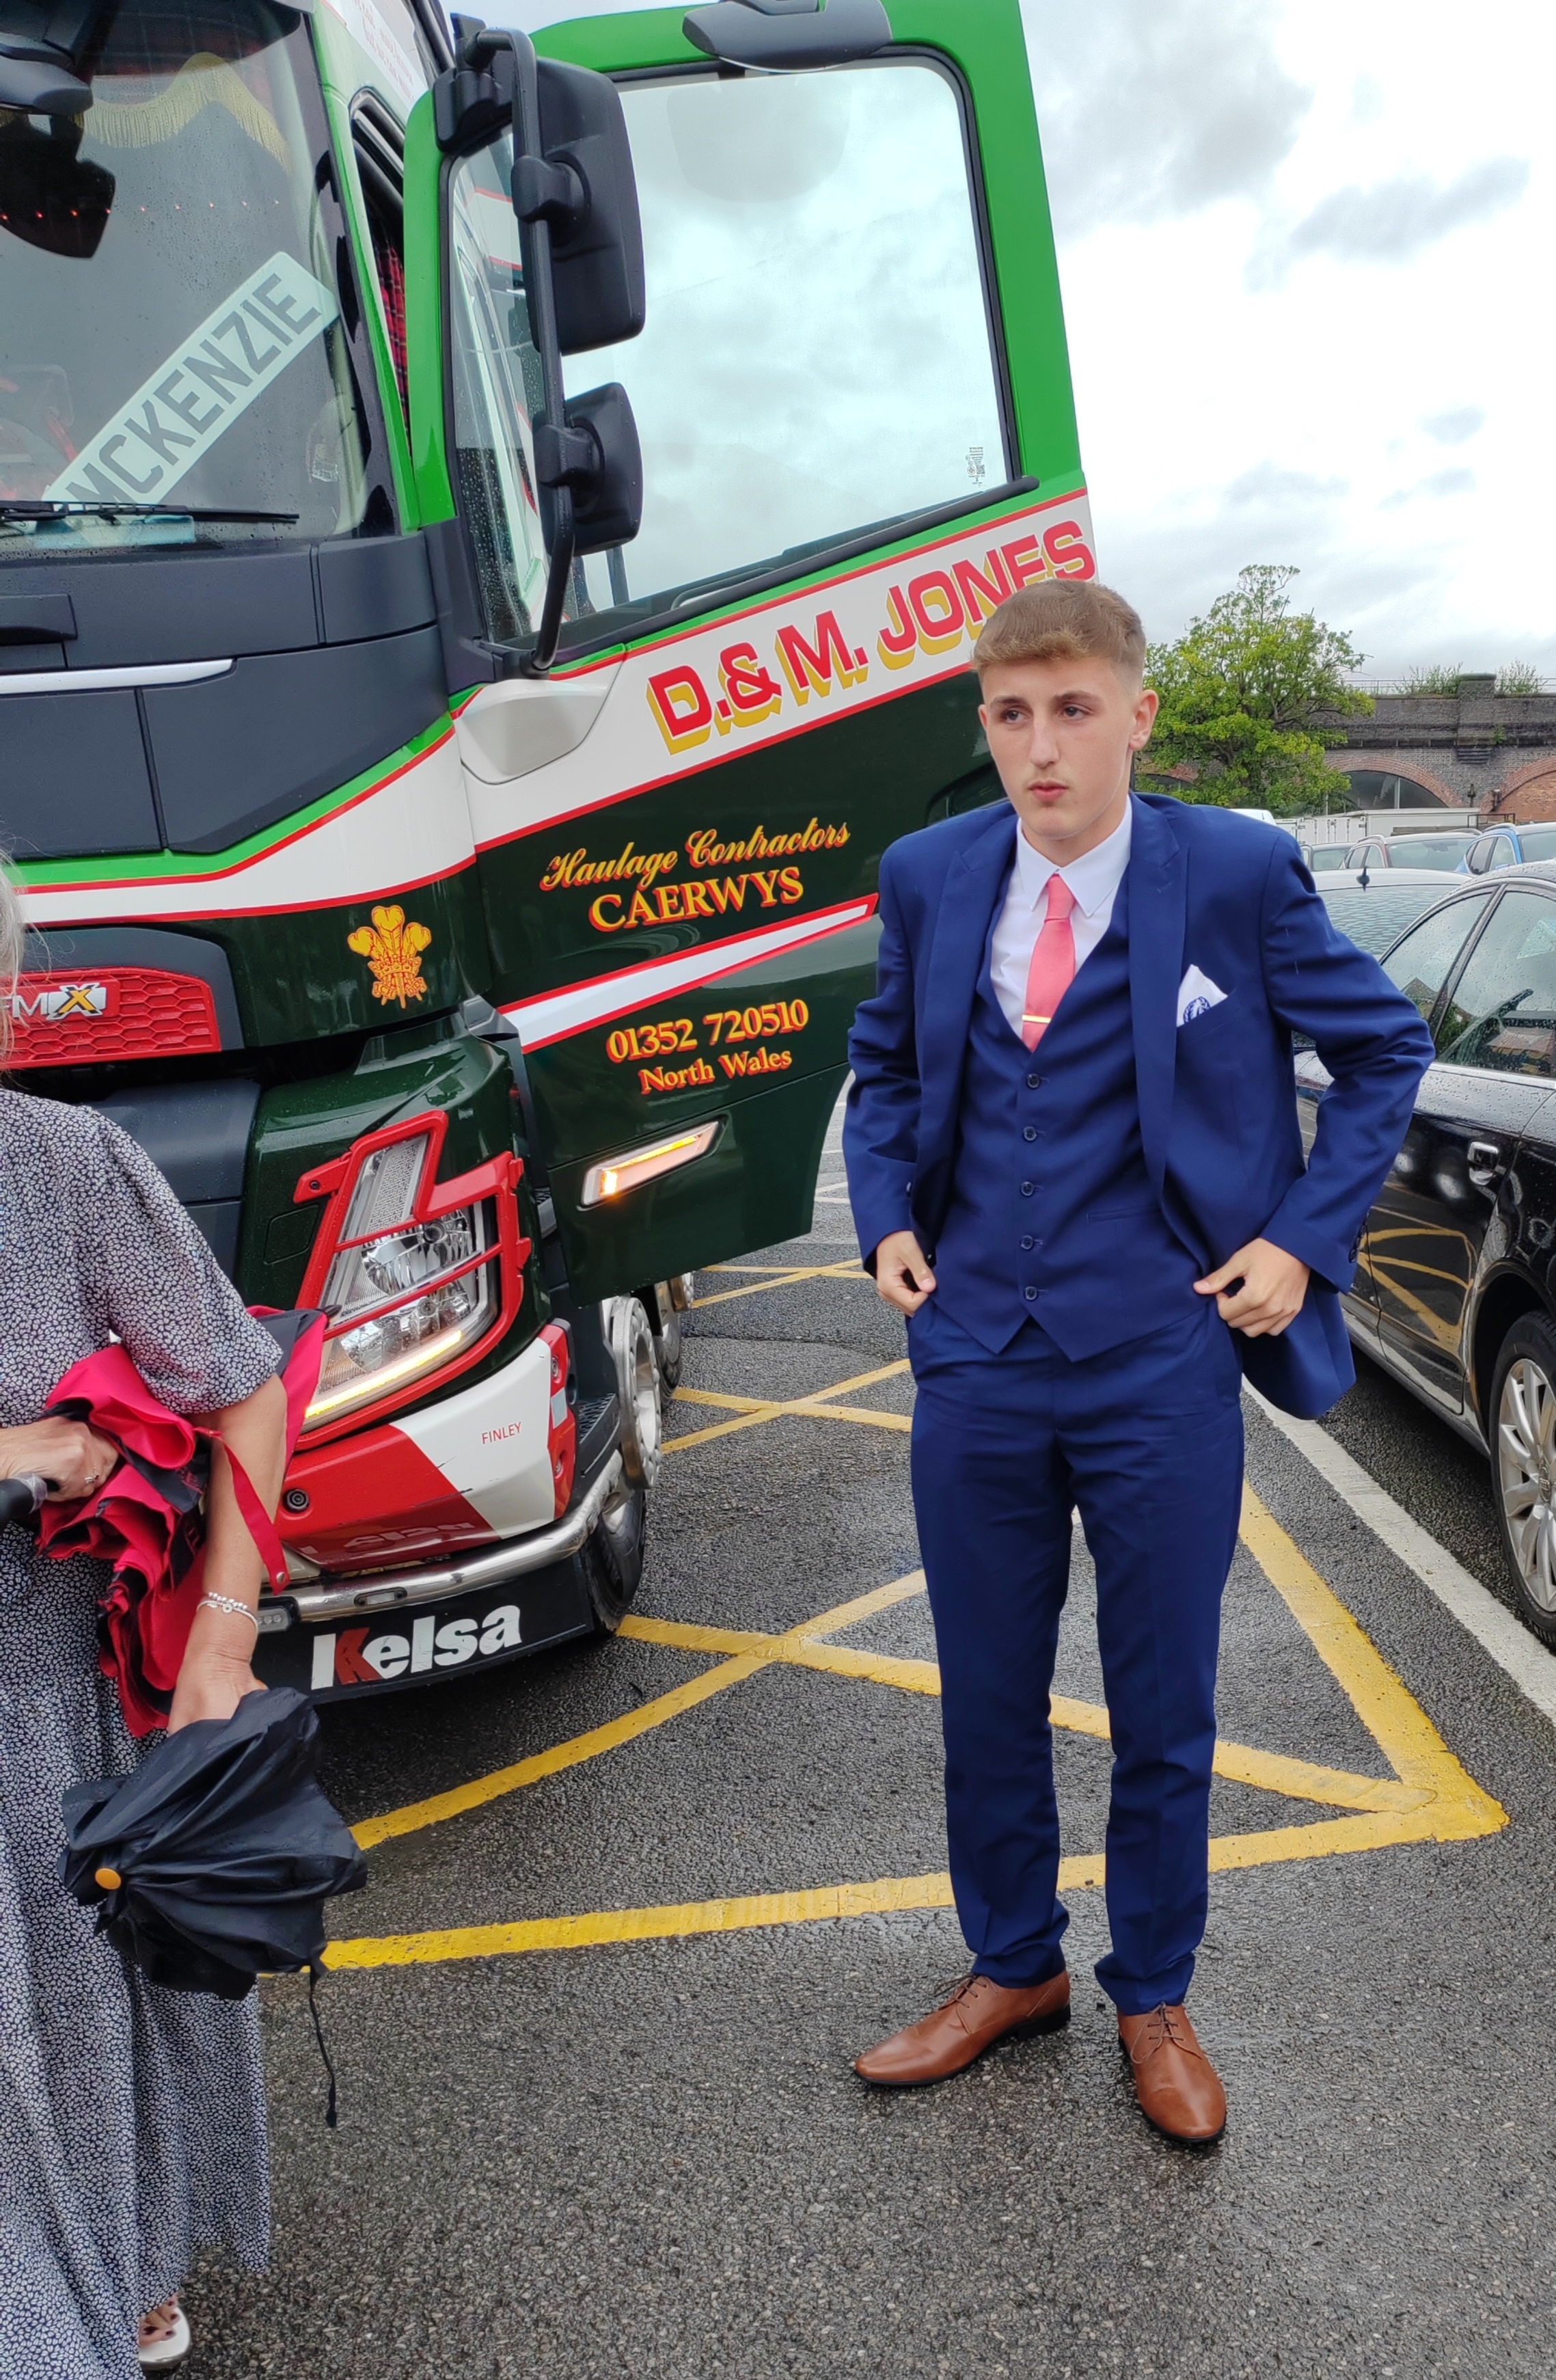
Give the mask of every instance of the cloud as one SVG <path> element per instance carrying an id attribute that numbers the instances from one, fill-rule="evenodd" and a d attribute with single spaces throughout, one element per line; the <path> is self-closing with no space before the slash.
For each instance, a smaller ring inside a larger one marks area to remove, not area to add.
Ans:
<path id="1" fill-rule="evenodd" d="M 1357 124 L 1366 124 L 1378 120 L 1386 113 L 1387 100 L 1383 86 L 1374 76 L 1365 74 L 1357 78 L 1352 90 L 1352 117 Z"/>
<path id="2" fill-rule="evenodd" d="M 1439 471 L 1407 488 L 1395 490 L 1379 500 L 1380 510 L 1393 510 L 1422 496 L 1441 499 L 1470 492 L 1477 487 L 1476 472 L 1462 467 L 1454 467 Z"/>
<path id="3" fill-rule="evenodd" d="M 1197 521 L 1168 526 L 1159 520 L 1112 515 L 1104 504 L 1095 509 L 1098 558 L 1106 582 L 1122 589 L 1140 611 L 1153 639 L 1169 640 L 1236 583 L 1239 569 L 1253 561 L 1297 562 L 1301 572 L 1292 590 L 1295 606 L 1354 635 L 1369 654 L 1434 581 L 1434 564 L 1420 554 L 1356 553 L 1345 533 L 1344 521 L 1321 512 L 1292 519 L 1282 528 L 1220 507 Z"/>
<path id="4" fill-rule="evenodd" d="M 1420 174 L 1402 174 L 1368 188 L 1353 184 L 1330 193 L 1296 225 L 1262 242 L 1248 263 L 1248 285 L 1254 288 L 1282 287 L 1293 262 L 1323 254 L 1349 263 L 1394 264 L 1404 262 L 1463 227 L 1487 221 L 1515 204 L 1526 188 L 1531 169 L 1527 159 L 1500 157 L 1482 161 L 1444 185 Z"/>
<path id="5" fill-rule="evenodd" d="M 1055 225 L 1061 237 L 1074 237 L 1109 223 L 1141 223 L 1190 215 L 1228 198 L 1260 193 L 1291 150 L 1313 95 L 1281 65 L 1266 0 L 1093 0 L 1084 8 L 1070 0 L 1027 0 L 1024 10 Z"/>
<path id="6" fill-rule="evenodd" d="M 1486 408 L 1474 405 L 1462 405 L 1423 419 L 1421 428 L 1431 437 L 1443 445 L 1456 445 L 1464 443 L 1483 427 L 1487 419 Z"/>
<path id="7" fill-rule="evenodd" d="M 1225 501 L 1239 507 L 1256 506 L 1289 516 L 1307 517 L 1313 508 L 1346 494 L 1348 483 L 1341 478 L 1321 479 L 1312 474 L 1279 465 L 1268 458 L 1239 475 L 1225 487 Z"/>

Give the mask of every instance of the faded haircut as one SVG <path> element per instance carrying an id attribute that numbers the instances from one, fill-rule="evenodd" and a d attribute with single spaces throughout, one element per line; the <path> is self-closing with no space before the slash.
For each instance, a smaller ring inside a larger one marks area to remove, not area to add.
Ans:
<path id="1" fill-rule="evenodd" d="M 1098 582 L 1067 580 L 1031 585 L 1018 590 L 996 608 L 983 629 L 974 650 L 973 665 L 981 678 L 993 666 L 1102 656 L 1133 677 L 1143 672 L 1147 638 L 1139 614 L 1120 594 Z"/>
<path id="2" fill-rule="evenodd" d="M 13 1036 L 12 995 L 20 968 L 23 952 L 23 928 L 19 904 L 6 870 L 7 855 L 0 850 L 0 1060 L 9 1051 Z"/>

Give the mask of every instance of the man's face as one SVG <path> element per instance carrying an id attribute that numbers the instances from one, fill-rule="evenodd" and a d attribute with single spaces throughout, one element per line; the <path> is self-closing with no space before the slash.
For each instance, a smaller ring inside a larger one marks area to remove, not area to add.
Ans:
<path id="1" fill-rule="evenodd" d="M 980 713 L 1002 784 L 1032 844 L 1053 860 L 1079 857 L 1105 838 L 1121 821 L 1128 797 L 1131 756 L 1148 742 L 1159 702 L 1156 695 L 1104 656 L 994 665 L 985 675 Z"/>

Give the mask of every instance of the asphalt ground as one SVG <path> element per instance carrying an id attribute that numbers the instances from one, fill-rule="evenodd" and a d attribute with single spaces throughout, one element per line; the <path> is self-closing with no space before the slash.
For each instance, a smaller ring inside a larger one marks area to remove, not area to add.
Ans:
<path id="1" fill-rule="evenodd" d="M 1076 2019 L 1059 2036 L 1002 2047 L 968 2075 L 927 2094 L 872 2095 L 849 2070 L 855 2052 L 924 2008 L 967 1961 L 946 1891 L 932 1633 L 914 1573 L 903 1331 L 859 1275 L 835 1147 L 827 1151 L 811 1238 L 702 1276 L 632 1633 L 326 1716 L 330 1787 L 373 1840 L 369 1890 L 335 1907 L 338 1967 L 320 1993 L 342 2090 L 340 2130 L 329 2133 L 305 1994 L 291 1981 L 265 1988 L 277 2206 L 272 2272 L 259 2281 L 213 2264 L 191 2279 L 195 2380 L 426 2374 L 469 2380 L 886 2374 L 959 2380 L 1550 2374 L 1556 2282 L 1556 2077 L 1549 2040 L 1556 1734 L 1490 1658 L 1258 1411 L 1248 1409 L 1250 1509 L 1227 1597 L 1211 1922 L 1191 2008 L 1230 2091 L 1228 2132 L 1210 2152 L 1174 2148 L 1139 2119 L 1092 1967 L 1107 1938 L 1097 1871 L 1108 1783 L 1086 1555 L 1079 1539 L 1055 1689 Z M 1334 1435 L 1478 1576 L 1496 1578 L 1488 1498 L 1476 1457 L 1373 1373 L 1333 1417 Z"/>

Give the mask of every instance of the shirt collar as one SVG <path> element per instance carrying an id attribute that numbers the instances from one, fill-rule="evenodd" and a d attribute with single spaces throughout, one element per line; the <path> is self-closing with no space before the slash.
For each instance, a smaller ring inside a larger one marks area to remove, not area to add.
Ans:
<path id="1" fill-rule="evenodd" d="M 1021 902 L 1035 907 L 1045 900 L 1048 881 L 1053 873 L 1059 872 L 1084 916 L 1092 917 L 1114 899 L 1129 861 L 1132 829 L 1132 800 L 1117 828 L 1102 843 L 1076 861 L 1058 868 L 1033 847 L 1019 825 L 1016 847 L 1016 883 Z"/>

